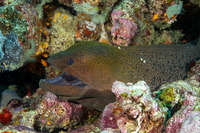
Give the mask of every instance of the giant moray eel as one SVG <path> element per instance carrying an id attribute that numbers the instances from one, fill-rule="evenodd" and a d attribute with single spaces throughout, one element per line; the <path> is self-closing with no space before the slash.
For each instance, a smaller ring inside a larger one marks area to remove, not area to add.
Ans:
<path id="1" fill-rule="evenodd" d="M 200 39 L 186 44 L 168 45 L 156 45 L 146 46 L 142 45 L 140 46 L 118 47 L 98 42 L 83 42 L 77 43 L 66 50 L 62 52 L 57 53 L 53 55 L 49 58 L 48 62 L 57 68 L 65 72 L 57 78 L 48 80 L 42 79 L 39 84 L 41 88 L 54 93 L 62 98 L 69 100 L 73 100 L 86 106 L 99 110 L 103 110 L 106 105 L 110 103 L 115 101 L 115 97 L 111 90 L 113 82 L 117 80 L 124 82 L 130 82 L 135 83 L 141 80 L 146 81 L 153 91 L 162 84 L 185 78 L 189 69 L 188 67 L 190 62 L 196 58 L 200 56 Z"/>

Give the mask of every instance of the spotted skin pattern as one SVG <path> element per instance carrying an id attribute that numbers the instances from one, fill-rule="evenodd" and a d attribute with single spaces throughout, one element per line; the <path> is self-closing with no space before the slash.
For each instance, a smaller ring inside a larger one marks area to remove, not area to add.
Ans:
<path id="1" fill-rule="evenodd" d="M 158 87 L 164 83 L 169 83 L 176 80 L 183 79 L 187 76 L 189 63 L 196 59 L 200 56 L 200 41 L 198 40 L 186 44 L 162 45 L 151 45 L 143 46 L 145 45 L 138 46 L 120 47 L 112 46 L 108 44 L 97 42 L 83 42 L 77 43 L 66 50 L 52 55 L 48 61 L 54 66 L 64 72 L 77 78 L 88 85 L 84 87 L 79 87 L 71 85 L 66 85 L 52 84 L 43 80 L 40 81 L 40 87 L 48 91 L 52 92 L 56 94 L 62 98 L 69 100 L 73 100 L 86 106 L 92 108 L 102 111 L 106 105 L 110 103 L 115 101 L 115 96 L 111 91 L 112 85 L 114 81 L 128 82 L 135 83 L 142 80 L 146 81 L 150 87 L 153 92 Z"/>

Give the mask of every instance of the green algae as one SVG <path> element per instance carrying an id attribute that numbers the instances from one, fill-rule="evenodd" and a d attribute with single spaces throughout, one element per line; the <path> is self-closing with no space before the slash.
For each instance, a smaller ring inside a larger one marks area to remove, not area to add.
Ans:
<path id="1" fill-rule="evenodd" d="M 128 94 L 124 92 L 125 93 L 120 94 L 121 97 L 126 98 L 128 97 Z"/>
<path id="2" fill-rule="evenodd" d="M 172 87 L 170 87 L 165 89 L 161 92 L 160 97 L 163 101 L 164 102 L 165 102 L 167 106 L 169 104 L 175 99 L 174 88 Z"/>
<path id="3" fill-rule="evenodd" d="M 199 99 L 195 102 L 197 103 L 193 105 L 194 109 L 193 111 L 195 112 L 196 111 L 200 112 L 200 99 Z"/>
<path id="4" fill-rule="evenodd" d="M 101 131 L 99 127 L 96 127 L 96 130 L 89 133 L 100 133 Z"/>

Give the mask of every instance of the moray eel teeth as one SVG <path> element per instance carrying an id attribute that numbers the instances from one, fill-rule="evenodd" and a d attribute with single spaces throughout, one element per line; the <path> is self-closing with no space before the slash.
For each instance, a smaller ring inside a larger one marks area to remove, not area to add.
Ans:
<path id="1" fill-rule="evenodd" d="M 80 87 L 84 87 L 88 85 L 84 83 L 75 77 L 71 75 L 66 74 L 68 73 L 64 73 L 59 76 L 55 78 L 47 80 L 48 79 L 44 79 L 44 81 L 50 83 L 50 84 L 61 85 L 70 85 Z"/>

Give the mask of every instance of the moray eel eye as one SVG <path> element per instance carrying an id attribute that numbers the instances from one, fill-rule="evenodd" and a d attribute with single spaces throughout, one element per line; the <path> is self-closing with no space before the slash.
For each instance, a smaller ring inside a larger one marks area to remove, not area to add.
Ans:
<path id="1" fill-rule="evenodd" d="M 72 65 L 74 63 L 73 59 L 68 59 L 67 62 L 68 65 Z"/>

